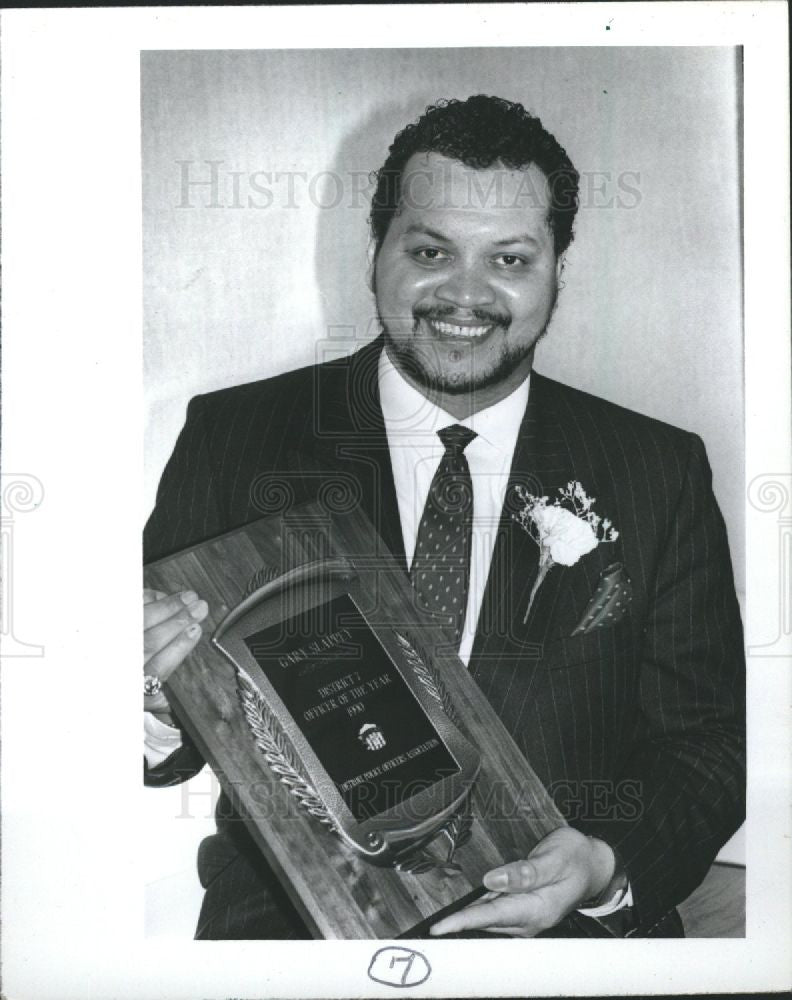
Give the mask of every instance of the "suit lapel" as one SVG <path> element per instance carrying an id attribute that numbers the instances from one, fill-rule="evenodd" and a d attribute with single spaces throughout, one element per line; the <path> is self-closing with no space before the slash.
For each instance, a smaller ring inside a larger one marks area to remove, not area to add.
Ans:
<path id="1" fill-rule="evenodd" d="M 504 657 L 518 656 L 528 670 L 539 662 L 543 645 L 553 634 L 569 573 L 561 567 L 555 567 L 549 572 L 538 591 L 528 618 L 524 621 L 531 590 L 537 575 L 539 551 L 537 544 L 515 519 L 514 515 L 523 506 L 515 490 L 519 484 L 533 495 L 555 497 L 559 488 L 575 477 L 573 458 L 554 403 L 552 383 L 533 372 L 528 403 L 518 437 L 492 562 L 483 600 L 471 661 L 472 672 L 486 675 L 490 666 Z"/>
<path id="2" fill-rule="evenodd" d="M 295 466 L 304 473 L 309 467 L 339 477 L 339 484 L 352 491 L 388 549 L 406 572 L 404 548 L 388 444 L 379 396 L 378 367 L 382 341 L 381 336 L 351 356 L 346 365 L 329 366 L 324 374 L 317 377 L 314 396 L 314 423 L 312 437 L 294 456 Z"/>

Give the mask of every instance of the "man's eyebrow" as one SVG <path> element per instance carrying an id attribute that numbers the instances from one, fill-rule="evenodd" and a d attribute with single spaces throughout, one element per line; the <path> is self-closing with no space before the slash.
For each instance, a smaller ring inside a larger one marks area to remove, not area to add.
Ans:
<path id="1" fill-rule="evenodd" d="M 418 234 L 428 236 L 431 238 L 447 242 L 453 242 L 449 237 L 438 231 L 419 223 L 413 223 L 404 231 L 404 235 Z"/>
<path id="2" fill-rule="evenodd" d="M 515 244 L 530 244 L 536 247 L 540 247 L 540 243 L 535 238 L 528 234 L 523 234 L 513 237 L 511 237 L 496 241 L 493 245 L 498 246 L 505 246 Z"/>
<path id="3" fill-rule="evenodd" d="M 416 234 L 427 236 L 430 238 L 448 243 L 452 243 L 453 239 L 437 230 L 420 223 L 413 223 L 404 230 L 404 236 Z M 528 244 L 536 248 L 540 247 L 539 241 L 529 234 L 522 234 L 502 239 L 494 242 L 492 245 L 498 247 L 507 246 L 517 244 Z"/>

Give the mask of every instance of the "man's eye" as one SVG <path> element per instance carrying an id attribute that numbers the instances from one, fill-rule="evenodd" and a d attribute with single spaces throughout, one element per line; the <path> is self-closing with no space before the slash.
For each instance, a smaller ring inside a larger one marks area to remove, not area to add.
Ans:
<path id="1" fill-rule="evenodd" d="M 413 251 L 413 256 L 422 262 L 432 263 L 449 259 L 449 254 L 445 251 L 436 247 L 424 247 Z"/>
<path id="2" fill-rule="evenodd" d="M 528 263 L 522 256 L 515 254 L 507 253 L 498 255 L 495 260 L 498 265 L 506 269 L 515 270 L 525 267 Z"/>

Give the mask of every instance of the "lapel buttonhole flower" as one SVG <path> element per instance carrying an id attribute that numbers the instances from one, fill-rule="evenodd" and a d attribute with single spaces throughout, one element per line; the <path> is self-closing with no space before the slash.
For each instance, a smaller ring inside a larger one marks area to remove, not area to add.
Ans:
<path id="1" fill-rule="evenodd" d="M 553 565 L 571 566 L 602 543 L 615 542 L 619 535 L 609 519 L 599 517 L 592 508 L 596 498 L 588 497 L 580 482 L 571 480 L 565 488 L 559 488 L 559 496 L 551 505 L 547 496 L 537 497 L 518 484 L 515 489 L 524 506 L 514 516 L 516 521 L 532 537 L 539 547 L 539 563 L 537 575 L 531 591 L 523 623 L 526 624 L 538 589 Z"/>

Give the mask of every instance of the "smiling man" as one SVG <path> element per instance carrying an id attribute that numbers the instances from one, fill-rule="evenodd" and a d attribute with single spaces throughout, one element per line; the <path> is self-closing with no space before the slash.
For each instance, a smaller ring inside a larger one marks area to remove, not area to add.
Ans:
<path id="1" fill-rule="evenodd" d="M 699 438 L 543 377 L 533 370 L 534 348 L 550 323 L 577 205 L 577 174 L 562 147 L 522 105 L 482 95 L 439 104 L 397 135 L 379 177 L 371 208 L 371 281 L 383 335 L 348 358 L 196 398 L 162 481 L 144 540 L 149 561 L 261 517 L 261 486 L 289 475 L 294 501 L 308 498 L 308 479 L 294 478 L 294 468 L 342 469 L 357 479 L 362 506 L 406 572 L 427 610 L 441 615 L 464 663 L 571 822 L 542 841 L 527 859 L 487 874 L 483 899 L 434 925 L 433 934 L 570 935 L 580 932 L 568 915 L 578 910 L 641 936 L 677 936 L 683 932 L 675 907 L 701 882 L 718 850 L 742 821 L 744 805 L 744 695 L 742 635 L 723 520 L 713 497 L 707 456 Z M 198 866 L 206 892 L 197 935 L 204 938 L 302 937 L 307 933 L 226 800 L 220 797 L 217 834 L 202 845 Z M 146 779 L 153 785 L 185 780 L 203 764 L 175 723 L 159 687 L 199 640 L 207 607 L 196 593 L 145 593 Z M 515 491 L 527 482 L 536 495 L 582 503 L 596 495 L 598 511 L 620 529 L 587 554 L 555 568 L 545 582 L 536 542 L 513 517 Z M 595 623 L 598 595 L 616 579 L 632 595 Z M 438 501 L 442 481 L 473 500 L 461 515 Z M 439 517 L 449 544 L 438 556 L 427 542 Z M 435 605 L 440 579 L 444 604 Z"/>
<path id="2" fill-rule="evenodd" d="M 409 194 L 390 224 L 375 255 L 374 288 L 389 358 L 415 387 L 428 393 L 442 408 L 461 419 L 510 395 L 530 374 L 535 343 L 546 330 L 556 299 L 560 266 L 549 221 L 552 198 L 546 178 L 534 164 L 522 170 L 496 165 L 480 170 L 438 153 L 415 153 L 405 166 L 402 182 Z M 524 204 L 526 175 L 530 179 L 533 204 Z"/>

